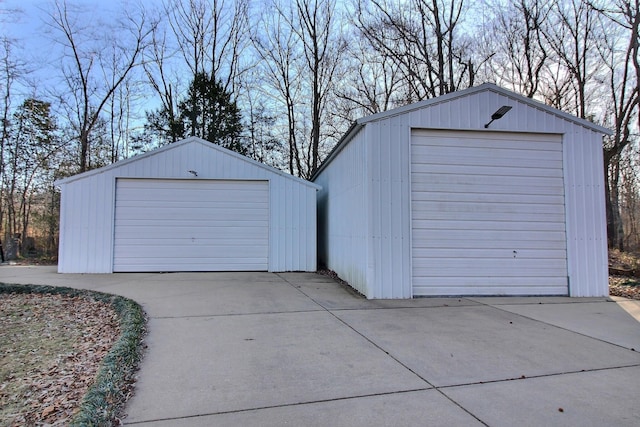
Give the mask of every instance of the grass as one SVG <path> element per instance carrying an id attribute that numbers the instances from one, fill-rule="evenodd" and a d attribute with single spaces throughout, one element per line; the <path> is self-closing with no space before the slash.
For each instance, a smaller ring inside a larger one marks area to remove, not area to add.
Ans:
<path id="1" fill-rule="evenodd" d="M 115 424 L 129 395 L 142 354 L 142 343 L 146 328 L 146 317 L 141 306 L 134 301 L 118 296 L 98 292 L 51 286 L 0 284 L 0 294 L 22 294 L 59 295 L 88 298 L 109 305 L 117 315 L 120 331 L 120 335 L 102 360 L 95 379 L 82 399 L 78 410 L 68 424 L 72 426 L 84 426 L 89 425 L 106 426 Z M 68 346 L 75 336 L 67 331 L 48 340 L 35 339 L 36 348 L 27 346 L 17 351 L 39 351 L 42 356 L 42 363 L 48 363 L 47 354 L 55 353 L 49 346 L 53 346 L 58 349 Z M 28 335 L 42 338 L 42 334 L 35 333 L 33 329 L 45 331 L 50 325 L 30 322 L 24 322 L 24 327 L 29 328 Z M 28 313 L 36 308 L 23 306 L 5 315 L 18 316 L 22 313 Z"/>

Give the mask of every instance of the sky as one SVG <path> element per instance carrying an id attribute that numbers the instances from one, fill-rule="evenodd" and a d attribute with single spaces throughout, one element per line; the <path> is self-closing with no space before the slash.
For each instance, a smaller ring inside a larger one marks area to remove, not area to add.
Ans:
<path id="1" fill-rule="evenodd" d="M 54 62 L 56 57 L 52 57 L 55 51 L 51 27 L 46 22 L 48 12 L 53 9 L 54 0 L 0 0 L 0 37 L 8 37 L 14 45 L 14 50 L 20 54 L 16 56 L 22 58 L 29 68 L 29 78 L 35 86 L 39 82 L 46 81 L 51 75 L 45 71 Z M 108 8 L 121 3 L 106 1 L 75 0 L 72 2 L 93 11 L 98 16 L 108 13 Z"/>
<path id="2" fill-rule="evenodd" d="M 51 67 L 59 67 L 62 51 L 53 39 L 62 34 L 47 23 L 50 11 L 54 10 L 55 0 L 0 0 L 0 38 L 8 37 L 12 44 L 12 58 L 23 62 L 27 71 L 26 77 L 15 82 L 12 89 L 16 99 L 32 97 L 48 99 L 48 95 L 55 87 L 59 87 L 62 72 Z M 157 5 L 161 4 L 161 0 L 104 0 L 100 1 L 92 0 L 69 0 L 67 5 L 82 8 L 82 17 L 85 22 L 78 22 L 82 25 L 88 24 L 99 31 L 101 20 L 108 20 L 110 14 L 115 15 L 129 4 Z"/>

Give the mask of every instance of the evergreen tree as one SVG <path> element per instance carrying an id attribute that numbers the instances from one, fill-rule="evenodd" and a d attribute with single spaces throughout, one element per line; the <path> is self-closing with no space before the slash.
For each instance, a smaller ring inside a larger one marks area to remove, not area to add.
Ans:
<path id="1" fill-rule="evenodd" d="M 187 98 L 178 105 L 180 116 L 184 124 L 184 129 L 188 135 L 202 138 L 242 154 L 246 154 L 246 148 L 239 139 L 242 129 L 240 112 L 235 102 L 231 100 L 231 94 L 225 91 L 221 83 L 203 73 L 197 73 L 190 85 Z"/>
<path id="2" fill-rule="evenodd" d="M 177 120 L 172 122 L 169 118 L 172 116 L 164 109 L 154 112 L 147 113 L 147 122 L 146 129 L 160 138 L 170 142 L 189 136 L 196 136 L 242 154 L 247 154 L 248 150 L 246 144 L 241 137 L 242 128 L 240 111 L 235 101 L 231 100 L 231 94 L 226 91 L 221 83 L 203 73 L 198 73 L 191 83 L 186 97 L 178 105 Z"/>

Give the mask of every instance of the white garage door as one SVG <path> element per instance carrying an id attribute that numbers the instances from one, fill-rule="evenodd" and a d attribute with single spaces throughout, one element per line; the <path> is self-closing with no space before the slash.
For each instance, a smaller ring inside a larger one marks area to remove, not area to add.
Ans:
<path id="1" fill-rule="evenodd" d="M 412 133 L 412 267 L 414 295 L 568 295 L 562 146 L 561 135 L 476 132 L 420 131 Z"/>
<path id="2" fill-rule="evenodd" d="M 268 269 L 269 199 L 269 189 L 267 181 L 130 179 L 117 179 L 116 189 L 114 257 L 114 272 L 137 271 L 264 271 Z"/>

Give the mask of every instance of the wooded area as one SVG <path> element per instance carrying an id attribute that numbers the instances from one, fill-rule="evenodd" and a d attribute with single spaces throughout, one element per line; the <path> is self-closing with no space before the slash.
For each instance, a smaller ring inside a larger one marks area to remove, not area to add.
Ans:
<path id="1" fill-rule="evenodd" d="M 640 209 L 639 151 L 640 119 L 639 0 L 526 0 L 473 2 L 469 0 L 324 0 L 296 1 L 266 0 L 174 0 L 114 6 L 113 10 L 60 0 L 38 16 L 6 8 L 0 12 L 0 112 L 2 119 L 0 154 L 0 234 L 5 254 L 56 256 L 59 198 L 54 180 L 109 164 L 195 134 L 300 177 L 309 178 L 354 119 L 489 81 L 611 129 L 615 133 L 603 141 L 605 165 L 609 247 L 621 250 L 640 250 Z M 9 32 L 10 24 L 43 19 L 40 32 L 28 36 L 47 48 L 42 52 L 30 52 L 27 38 Z"/>

